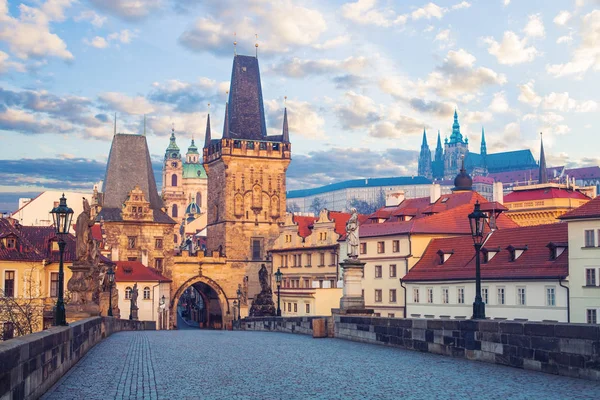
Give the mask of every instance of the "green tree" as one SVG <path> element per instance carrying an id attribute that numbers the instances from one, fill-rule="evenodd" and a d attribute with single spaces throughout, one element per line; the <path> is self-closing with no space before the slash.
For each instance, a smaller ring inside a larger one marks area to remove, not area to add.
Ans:
<path id="1" fill-rule="evenodd" d="M 299 213 L 300 211 L 300 207 L 295 203 L 288 203 L 286 206 L 286 211 L 289 213 Z"/>
<path id="2" fill-rule="evenodd" d="M 325 208 L 326 203 L 323 199 L 319 197 L 315 197 L 309 207 L 310 212 L 311 212 L 316 216 L 318 216 L 320 212 L 323 208 Z"/>

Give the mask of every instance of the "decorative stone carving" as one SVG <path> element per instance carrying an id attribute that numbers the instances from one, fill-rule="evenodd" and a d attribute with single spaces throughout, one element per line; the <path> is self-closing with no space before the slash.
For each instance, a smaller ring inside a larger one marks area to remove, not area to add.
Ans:
<path id="1" fill-rule="evenodd" d="M 358 260 L 359 237 L 359 233 L 358 228 L 359 228 L 358 215 L 356 208 L 351 208 L 351 216 L 347 222 L 346 227 L 346 240 L 348 249 L 347 253 L 350 260 Z"/>
<path id="2" fill-rule="evenodd" d="M 75 230 L 76 236 L 76 260 L 81 263 L 92 261 L 93 254 L 95 246 L 94 245 L 91 228 L 94 224 L 94 220 L 91 219 L 91 209 L 87 199 L 83 198 L 83 212 L 77 217 Z"/>
<path id="3" fill-rule="evenodd" d="M 258 274 L 261 288 L 261 292 L 256 295 L 251 306 L 249 314 L 251 317 L 274 316 L 276 315 L 276 309 L 273 300 L 273 296 L 269 281 L 269 274 L 264 264 L 262 264 Z"/>
<path id="4" fill-rule="evenodd" d="M 135 283 L 131 291 L 130 302 L 130 314 L 129 319 L 132 320 L 138 320 L 138 309 L 137 304 L 138 292 L 137 283 Z"/>

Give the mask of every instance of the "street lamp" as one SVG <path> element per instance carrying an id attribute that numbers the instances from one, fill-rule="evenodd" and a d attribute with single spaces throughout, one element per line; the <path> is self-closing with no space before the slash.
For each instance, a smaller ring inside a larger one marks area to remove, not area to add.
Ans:
<path id="1" fill-rule="evenodd" d="M 166 299 L 164 295 L 160 298 L 159 303 L 160 316 L 159 320 L 160 322 L 159 326 L 159 329 L 166 329 L 165 312 L 165 307 Z"/>
<path id="2" fill-rule="evenodd" d="M 238 320 L 242 319 L 241 318 L 241 297 L 242 293 L 240 288 L 238 286 L 237 292 L 236 290 L 238 305 Z"/>
<path id="3" fill-rule="evenodd" d="M 280 299 L 280 290 L 282 279 L 283 274 L 280 270 L 280 268 L 278 268 L 276 273 L 275 274 L 274 273 L 277 287 L 278 304 L 277 302 L 277 316 L 281 316 Z"/>
<path id="4" fill-rule="evenodd" d="M 53 326 L 67 326 L 66 318 L 66 314 L 64 302 L 64 281 L 63 258 L 66 243 L 64 239 L 64 235 L 69 233 L 69 231 L 73 214 L 73 210 L 67 206 L 65 197 L 63 193 L 58 206 L 53 208 L 50 213 L 52 214 L 56 233 L 58 237 L 59 253 L 58 293 L 58 297 L 56 305 Z"/>
<path id="5" fill-rule="evenodd" d="M 483 233 L 487 215 L 481 211 L 479 202 L 477 201 L 474 207 L 474 212 L 468 215 L 470 224 L 471 232 L 476 252 L 476 291 L 475 300 L 473 304 L 473 312 L 472 319 L 485 319 L 485 304 L 482 300 L 481 293 L 480 253 L 484 239 L 484 235 Z"/>
<path id="6" fill-rule="evenodd" d="M 237 310 L 236 312 L 238 305 L 238 304 L 237 300 L 233 300 L 233 307 L 234 311 L 233 318 L 234 323 L 236 320 Z"/>
<path id="7" fill-rule="evenodd" d="M 108 279 L 109 285 L 109 309 L 107 315 L 111 317 L 113 316 L 112 305 L 112 289 L 115 278 L 115 273 L 112 264 L 109 264 L 107 273 L 106 274 Z"/>

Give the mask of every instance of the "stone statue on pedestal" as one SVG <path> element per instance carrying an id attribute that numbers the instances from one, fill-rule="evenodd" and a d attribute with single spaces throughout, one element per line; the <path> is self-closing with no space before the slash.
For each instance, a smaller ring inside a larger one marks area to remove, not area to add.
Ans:
<path id="1" fill-rule="evenodd" d="M 261 292 L 256 295 L 252 303 L 249 313 L 250 317 L 275 316 L 276 314 L 276 309 L 273 300 L 272 292 L 269 281 L 269 274 L 264 264 L 263 263 L 259 272 L 259 280 L 261 288 Z"/>
<path id="2" fill-rule="evenodd" d="M 89 262 L 93 260 L 96 247 L 93 238 L 91 228 L 95 222 L 91 218 L 91 208 L 86 198 L 83 198 L 83 212 L 78 217 L 76 221 L 75 233 L 76 235 L 76 260 L 81 263 Z"/>
<path id="3" fill-rule="evenodd" d="M 351 216 L 347 222 L 346 227 L 346 240 L 348 249 L 347 253 L 350 260 L 354 260 L 358 259 L 359 237 L 358 226 L 359 228 L 358 214 L 356 208 L 351 208 Z"/>
<path id="4" fill-rule="evenodd" d="M 138 292 L 137 283 L 135 283 L 131 291 L 130 302 L 130 314 L 129 319 L 132 320 L 138 320 L 138 309 L 137 304 Z"/>

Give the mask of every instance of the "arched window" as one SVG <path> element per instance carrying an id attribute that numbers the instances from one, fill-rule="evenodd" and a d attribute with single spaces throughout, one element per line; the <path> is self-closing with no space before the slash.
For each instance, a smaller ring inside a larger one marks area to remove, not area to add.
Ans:
<path id="1" fill-rule="evenodd" d="M 130 287 L 126 287 L 125 292 L 125 299 L 131 299 L 131 294 L 132 288 Z"/>
<path id="2" fill-rule="evenodd" d="M 144 287 L 143 292 L 143 299 L 146 300 L 150 299 L 150 288 L 148 287 Z"/>
<path id="3" fill-rule="evenodd" d="M 202 196 L 200 192 L 197 192 L 196 195 L 196 204 L 201 207 L 202 207 L 202 202 L 201 204 Z"/>
<path id="4" fill-rule="evenodd" d="M 172 174 L 171 179 L 171 186 L 176 187 L 177 185 L 177 176 L 176 174 Z"/>
<path id="5" fill-rule="evenodd" d="M 172 217 L 178 217 L 178 209 L 177 204 L 173 204 L 172 209 Z"/>

